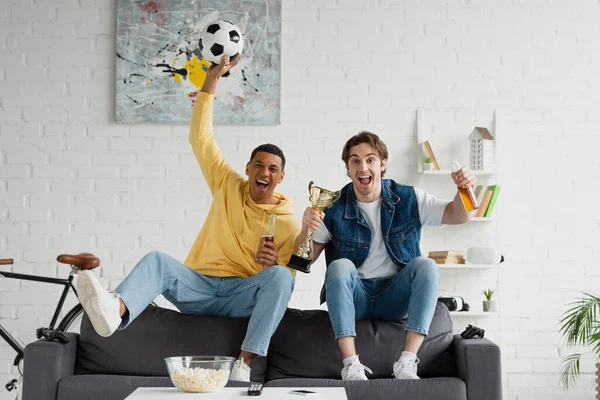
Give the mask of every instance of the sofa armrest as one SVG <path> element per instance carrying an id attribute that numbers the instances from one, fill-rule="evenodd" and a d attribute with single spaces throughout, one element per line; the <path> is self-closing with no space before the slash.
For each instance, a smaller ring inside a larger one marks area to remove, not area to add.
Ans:
<path id="1" fill-rule="evenodd" d="M 468 400 L 477 400 L 481 399 L 492 400 L 502 400 L 502 383 L 500 350 L 497 345 L 485 338 L 479 339 L 464 339 L 458 334 L 454 336 L 454 347 L 456 358 L 457 372 L 458 376 L 466 383 Z"/>
<path id="2" fill-rule="evenodd" d="M 23 400 L 56 400 L 58 383 L 63 377 L 73 375 L 74 373 L 77 348 L 79 338 L 79 334 L 73 333 L 65 333 L 70 342 L 65 344 L 55 341 L 50 341 L 43 339 L 30 343 L 25 347 L 24 356 Z"/>

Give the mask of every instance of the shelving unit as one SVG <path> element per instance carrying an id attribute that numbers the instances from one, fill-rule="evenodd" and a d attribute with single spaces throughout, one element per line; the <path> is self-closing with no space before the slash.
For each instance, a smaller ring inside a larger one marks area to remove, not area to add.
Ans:
<path id="1" fill-rule="evenodd" d="M 416 123 L 417 133 L 417 171 L 420 179 L 429 179 L 429 182 L 436 182 L 443 177 L 450 179 L 450 176 L 453 171 L 447 169 L 437 170 L 423 170 L 425 154 L 424 156 L 422 143 L 429 139 L 439 163 L 441 159 L 439 149 L 436 153 L 436 143 L 432 141 L 428 134 L 424 129 L 425 114 L 423 110 L 418 110 Z M 437 264 L 439 270 L 452 274 L 460 274 L 461 269 L 471 271 L 470 276 L 479 276 L 477 271 L 480 271 L 481 277 L 485 278 L 484 273 L 489 278 L 495 279 L 495 289 L 496 293 L 500 293 L 499 270 L 498 265 L 447 264 Z M 497 153 L 498 149 L 498 112 L 494 110 L 493 122 L 490 130 L 494 138 L 494 166 L 493 170 L 480 171 L 481 170 L 472 170 L 476 177 L 486 186 L 497 180 L 497 174 L 499 169 Z M 452 318 L 459 318 L 461 322 L 473 322 L 466 319 L 471 318 L 501 318 L 500 312 L 484 312 L 480 310 L 482 297 L 465 299 L 470 304 L 473 311 L 463 312 L 460 311 L 450 312 Z M 497 222 L 493 214 L 492 217 L 473 217 L 469 222 L 474 223 L 483 223 L 486 224 L 477 228 L 477 224 L 473 227 L 464 229 L 481 229 L 492 230 L 496 229 L 496 242 L 497 242 Z M 491 246 L 497 246 L 498 243 L 490 243 Z M 452 157 L 444 157 L 446 162 Z M 452 295 L 461 295 L 459 288 L 459 293 L 453 293 Z M 465 248 L 469 247 L 469 243 L 465 243 Z M 495 277 L 489 276 L 489 273 L 495 274 Z M 469 166 L 466 162 L 462 166 Z M 443 165 L 447 168 L 449 165 Z"/>
<path id="2" fill-rule="evenodd" d="M 454 171 L 448 170 L 422 170 L 421 168 L 420 173 L 424 175 L 439 175 L 448 176 Z M 475 176 L 492 176 L 496 175 L 494 171 L 482 171 L 472 170 Z M 421 163 L 421 167 L 422 169 L 422 165 Z"/>
<path id="3" fill-rule="evenodd" d="M 499 313 L 497 312 L 469 311 L 452 311 L 454 312 L 450 312 L 450 315 L 454 317 L 491 317 L 498 316 Z"/>
<path id="4" fill-rule="evenodd" d="M 437 264 L 438 268 L 441 269 L 492 269 L 497 267 L 499 265 L 495 264 L 488 265 L 476 264 Z"/>

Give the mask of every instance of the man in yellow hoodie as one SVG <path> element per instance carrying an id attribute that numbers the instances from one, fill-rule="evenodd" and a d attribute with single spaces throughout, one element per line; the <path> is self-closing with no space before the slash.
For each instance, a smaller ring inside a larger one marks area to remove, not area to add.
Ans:
<path id="1" fill-rule="evenodd" d="M 284 314 L 294 286 L 294 273 L 285 266 L 293 251 L 294 239 L 299 233 L 299 225 L 293 214 L 293 206 L 290 200 L 274 190 L 284 177 L 285 157 L 277 146 L 269 144 L 259 146 L 252 153 L 245 171 L 248 179 L 235 172 L 225 160 L 213 136 L 212 114 L 214 95 L 219 78 L 239 62 L 239 58 L 229 65 L 224 58 L 221 64 L 211 66 L 193 109 L 189 139 L 193 150 L 213 197 L 213 202 L 203 226 L 184 264 L 164 253 L 152 252 L 144 257 L 113 293 L 103 288 L 91 271 L 84 271 L 79 274 L 77 285 L 78 297 L 98 334 L 106 337 L 127 326 L 160 294 L 173 303 L 182 313 L 239 317 L 251 317 L 240 353 L 230 376 L 231 380 L 250 381 L 250 363 L 256 354 L 265 357 L 271 337 Z M 262 241 L 261 237 L 271 216 L 276 215 L 274 241 Z"/>

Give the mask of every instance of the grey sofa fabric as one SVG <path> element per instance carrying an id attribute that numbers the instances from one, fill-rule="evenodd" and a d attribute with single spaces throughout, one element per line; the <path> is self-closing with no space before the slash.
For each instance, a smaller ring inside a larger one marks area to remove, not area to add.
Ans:
<path id="1" fill-rule="evenodd" d="M 25 347 L 24 358 L 24 375 L 27 379 L 23 387 L 23 399 L 55 400 L 57 384 L 65 377 L 72 376 L 74 372 L 79 336 L 78 334 L 66 333 L 69 343 L 64 344 L 56 342 L 49 342 L 45 340 L 39 340 L 30 344 Z"/>
<path id="2" fill-rule="evenodd" d="M 186 315 L 170 310 L 150 305 L 137 319 L 124 330 L 120 330 L 108 338 L 99 337 L 86 316 L 82 319 L 81 334 L 77 353 L 76 374 L 108 374 L 150 376 L 168 376 L 164 358 L 170 356 L 193 355 L 218 355 L 238 357 L 248 324 L 248 318 L 229 318 Z M 252 380 L 263 382 L 265 378 L 266 366 L 266 357 L 256 357 L 252 364 Z"/>
<path id="3" fill-rule="evenodd" d="M 65 378 L 60 381 L 58 387 L 58 399 L 63 400 L 83 400 L 82 393 L 85 393 L 85 399 L 104 400 L 124 399 L 139 387 L 173 387 L 170 377 L 149 377 L 118 375 L 74 375 Z M 229 387 L 247 387 L 246 383 L 230 381 L 227 385 Z"/>
<path id="4" fill-rule="evenodd" d="M 397 381 L 390 378 L 391 366 L 401 351 L 403 323 L 376 321 L 359 323 L 359 334 L 366 339 L 358 343 L 362 361 L 376 371 L 383 379 L 374 379 L 364 382 L 342 382 L 339 378 L 341 364 L 326 312 L 288 310 L 273 339 L 268 357 L 255 358 L 254 370 L 267 377 L 266 386 L 344 386 L 349 399 L 391 399 L 502 400 L 499 348 L 487 339 L 464 340 L 458 336 L 451 337 L 447 308 L 438 304 L 428 339 L 419 354 L 431 377 L 415 381 Z M 237 356 L 246 328 L 247 320 L 242 319 L 183 315 L 173 311 L 150 307 L 130 326 L 109 338 L 100 338 L 91 327 L 88 319 L 84 318 L 81 335 L 69 334 L 70 344 L 42 340 L 29 344 L 25 350 L 25 368 L 23 400 L 61 400 L 70 399 L 103 400 L 111 399 L 122 400 L 139 386 L 171 386 L 163 360 L 163 356 L 195 354 L 201 355 L 226 354 Z M 248 384 L 231 382 L 228 385 L 244 386 Z"/>
<path id="5" fill-rule="evenodd" d="M 322 378 L 341 379 L 341 355 L 335 340 L 328 313 L 321 310 L 304 311 L 289 309 L 272 338 L 268 356 L 267 380 L 301 377 L 306 378 Z M 406 321 L 397 322 L 389 321 L 369 321 L 356 322 L 356 347 L 362 363 L 374 371 L 370 378 L 391 378 L 393 363 L 398 360 L 404 346 Z M 437 304 L 430 330 L 419 352 L 419 376 L 424 378 L 431 377 L 455 376 L 455 369 L 452 326 L 448 310 L 441 302 Z"/>
<path id="6" fill-rule="evenodd" d="M 458 372 L 457 376 L 467 383 L 468 399 L 502 400 L 502 386 L 500 356 L 500 349 L 488 340 L 468 340 L 464 339 L 459 335 L 455 335 L 454 340 L 454 345 L 456 356 L 456 361 Z M 494 362 L 490 360 L 498 360 L 498 362 Z"/>
<path id="7" fill-rule="evenodd" d="M 344 387 L 349 400 L 387 400 L 391 399 L 406 400 L 467 400 L 466 384 L 458 378 L 446 377 L 448 378 L 433 378 L 417 380 L 378 379 L 366 381 L 356 381 L 344 382 L 340 380 L 322 379 L 280 379 L 267 382 L 264 387 Z M 487 400 L 486 396 L 475 399 Z"/>

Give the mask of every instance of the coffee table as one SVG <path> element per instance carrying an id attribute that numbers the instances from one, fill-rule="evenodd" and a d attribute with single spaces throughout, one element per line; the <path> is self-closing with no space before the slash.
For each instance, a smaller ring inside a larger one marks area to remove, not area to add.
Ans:
<path id="1" fill-rule="evenodd" d="M 124 400 L 216 400 L 235 399 L 278 400 L 282 399 L 289 400 L 313 399 L 318 400 L 347 400 L 345 389 L 342 387 L 322 387 L 318 388 L 304 387 L 285 388 L 279 387 L 264 387 L 260 396 L 247 396 L 247 388 L 244 387 L 232 388 L 224 388 L 216 392 L 210 393 L 187 393 L 175 388 L 138 388 Z M 317 395 L 304 396 L 292 394 L 292 390 L 308 390 L 317 392 Z"/>

